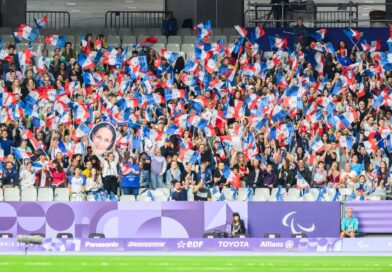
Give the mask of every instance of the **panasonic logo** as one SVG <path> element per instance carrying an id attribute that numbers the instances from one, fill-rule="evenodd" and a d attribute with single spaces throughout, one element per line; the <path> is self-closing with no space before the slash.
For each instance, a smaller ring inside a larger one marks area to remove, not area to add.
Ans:
<path id="1" fill-rule="evenodd" d="M 85 247 L 90 248 L 115 248 L 119 247 L 119 243 L 115 242 L 109 242 L 103 243 L 95 242 L 89 242 L 89 241 L 85 243 Z"/>

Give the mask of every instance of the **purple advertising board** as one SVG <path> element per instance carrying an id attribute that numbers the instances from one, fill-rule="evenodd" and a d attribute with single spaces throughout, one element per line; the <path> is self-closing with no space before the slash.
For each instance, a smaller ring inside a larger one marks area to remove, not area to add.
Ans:
<path id="1" fill-rule="evenodd" d="M 286 202 L 280 203 L 258 202 L 120 202 L 116 203 L 108 202 L 0 202 L 0 232 L 11 233 L 15 237 L 20 234 L 42 233 L 47 237 L 54 237 L 61 232 L 71 233 L 76 238 L 87 238 L 90 233 L 103 233 L 106 238 L 200 238 L 205 233 L 218 230 L 223 231 L 229 231 L 233 212 L 239 212 L 251 237 L 262 238 L 266 232 L 279 233 L 282 238 L 290 238 L 293 231 L 305 233 L 309 237 L 339 237 L 340 203 L 324 202 Z"/>
<path id="2" fill-rule="evenodd" d="M 392 201 L 354 201 L 350 202 L 346 202 L 346 208 L 352 208 L 353 210 L 354 216 L 358 217 L 359 223 L 359 231 L 366 233 L 392 233 Z"/>
<path id="3" fill-rule="evenodd" d="M 249 233 L 251 237 L 264 237 L 265 234 L 272 233 L 276 233 L 281 235 L 281 237 L 290 237 L 295 233 L 304 233 L 308 237 L 339 237 L 340 231 L 340 222 L 341 210 L 339 202 L 264 202 L 248 202 L 248 212 L 253 215 L 249 219 L 248 223 Z"/>
<path id="4" fill-rule="evenodd" d="M 342 247 L 342 239 L 336 238 L 313 238 L 291 239 L 284 238 L 270 239 L 258 239 L 254 238 L 238 239 L 205 239 L 201 238 L 197 239 L 175 239 L 164 239 L 162 238 L 154 239 L 67 239 L 46 238 L 41 245 L 28 245 L 28 251 L 71 252 L 106 252 L 121 251 L 132 252 L 177 251 L 183 252 L 202 251 L 245 251 L 282 252 L 304 251 L 302 252 L 321 252 L 340 251 Z M 0 252 L 25 251 L 25 245 L 16 241 L 16 239 L 0 239 Z"/>

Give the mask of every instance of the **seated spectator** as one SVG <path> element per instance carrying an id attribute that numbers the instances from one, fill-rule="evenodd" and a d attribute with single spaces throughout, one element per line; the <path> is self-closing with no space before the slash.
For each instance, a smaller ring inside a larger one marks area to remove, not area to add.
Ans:
<path id="1" fill-rule="evenodd" d="M 358 177 L 355 171 L 351 169 L 350 163 L 346 163 L 345 166 L 345 168 L 341 175 L 341 179 L 343 183 L 344 185 L 345 183 L 346 188 L 354 189 L 355 185 L 355 184 L 357 181 Z"/>
<path id="2" fill-rule="evenodd" d="M 62 166 L 60 162 L 58 160 L 54 160 L 52 164 L 50 164 L 49 169 L 51 174 L 52 180 L 51 186 L 54 188 L 63 187 L 63 188 L 67 187 L 66 180 L 67 180 L 66 177 L 65 171 Z"/>
<path id="3" fill-rule="evenodd" d="M 227 185 L 227 180 L 224 175 L 225 164 L 221 162 L 221 163 L 218 164 L 218 166 L 214 171 L 213 178 L 214 182 L 214 186 L 217 187 L 221 189 Z"/>
<path id="4" fill-rule="evenodd" d="M 172 183 L 174 188 L 171 193 L 170 196 L 172 201 L 187 201 L 188 199 L 188 192 L 189 184 L 187 181 L 182 187 L 181 181 L 177 180 L 173 180 Z"/>
<path id="5" fill-rule="evenodd" d="M 47 165 L 43 165 L 41 169 L 39 169 L 36 173 L 35 186 L 38 187 L 49 187 L 51 186 L 52 178 L 51 172 L 49 170 Z"/>
<path id="6" fill-rule="evenodd" d="M 325 186 L 327 183 L 327 172 L 324 168 L 324 162 L 320 161 L 319 163 L 318 161 L 318 167 L 314 170 L 313 175 L 313 180 L 312 187 L 317 188 Z"/>
<path id="7" fill-rule="evenodd" d="M 5 170 L 3 171 L 2 178 L 2 186 L 3 190 L 7 187 L 19 187 L 19 177 L 18 172 L 14 167 L 13 163 L 12 162 L 8 162 L 7 161 Z"/>
<path id="8" fill-rule="evenodd" d="M 331 187 L 337 187 L 339 188 L 343 186 L 344 185 L 340 183 L 340 171 L 338 168 L 338 164 L 337 162 L 333 162 L 330 169 L 328 173 L 328 180 Z"/>
<path id="9" fill-rule="evenodd" d="M 244 222 L 240 217 L 239 213 L 235 212 L 234 212 L 232 216 L 231 233 L 232 237 L 236 237 L 236 235 L 242 234 L 246 234 L 246 230 Z"/>
<path id="10" fill-rule="evenodd" d="M 181 184 L 181 178 L 182 174 L 177 162 L 176 161 L 172 161 L 170 164 L 170 168 L 166 171 L 166 184 L 167 186 L 174 185 L 174 181 L 180 181 Z M 184 181 L 186 181 L 185 179 Z"/>
<path id="11" fill-rule="evenodd" d="M 86 188 L 87 200 L 94 200 L 98 201 L 102 200 L 103 186 L 101 177 L 97 170 L 93 168 L 92 167 L 90 175 L 91 176 L 86 179 Z"/>
<path id="12" fill-rule="evenodd" d="M 204 183 L 205 182 L 201 179 L 197 184 L 193 186 L 193 190 L 194 198 L 195 201 L 210 201 L 211 199 L 211 193 L 209 189 L 205 187 Z"/>
<path id="13" fill-rule="evenodd" d="M 353 217 L 353 210 L 352 208 L 348 208 L 347 210 L 346 208 L 346 216 L 342 219 L 341 224 L 341 233 L 340 237 L 343 238 L 349 237 L 351 238 L 355 238 L 358 234 L 358 224 L 359 226 L 358 217 L 357 219 L 354 215 Z"/>
<path id="14" fill-rule="evenodd" d="M 355 171 L 357 176 L 359 176 L 362 172 L 363 170 L 364 172 L 364 168 L 362 164 L 358 163 L 358 157 L 357 155 L 353 155 L 351 160 L 350 167 L 353 171 Z"/>
<path id="15" fill-rule="evenodd" d="M 167 36 L 171 36 L 176 35 L 177 31 L 177 21 L 174 17 L 172 12 L 167 12 L 166 19 L 163 21 L 162 25 L 162 29 L 163 35 Z"/>
<path id="16" fill-rule="evenodd" d="M 151 189 L 160 188 L 164 187 L 163 180 L 163 176 L 165 173 L 167 166 L 166 159 L 162 154 L 160 149 L 156 147 L 154 154 L 151 154 Z"/>
<path id="17" fill-rule="evenodd" d="M 250 171 L 247 179 L 246 186 L 246 187 L 257 188 L 261 188 L 263 183 L 263 171 L 261 170 L 260 163 L 258 160 L 253 160 L 252 164 L 254 164 L 250 167 Z"/>
<path id="18" fill-rule="evenodd" d="M 68 189 L 71 195 L 71 200 L 74 201 L 80 201 L 84 200 L 84 194 L 86 190 L 86 179 L 85 177 L 81 175 L 82 170 L 78 165 L 75 169 L 75 174 L 71 177 L 69 178 L 68 183 Z"/>
<path id="19" fill-rule="evenodd" d="M 35 171 L 33 167 L 31 162 L 28 162 L 26 166 L 23 170 L 20 171 L 20 173 L 19 177 L 21 190 L 25 189 L 26 188 L 30 188 L 34 187 L 35 183 L 36 176 Z"/>

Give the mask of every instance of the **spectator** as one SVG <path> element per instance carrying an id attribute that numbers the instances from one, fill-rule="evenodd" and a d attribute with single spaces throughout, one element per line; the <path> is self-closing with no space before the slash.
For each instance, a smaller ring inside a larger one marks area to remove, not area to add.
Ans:
<path id="1" fill-rule="evenodd" d="M 174 185 L 173 182 L 175 181 L 179 181 L 181 182 L 182 173 L 176 161 L 172 161 L 170 164 L 170 168 L 166 171 L 166 184 L 167 186 Z M 186 180 L 190 180 L 184 178 L 184 183 Z"/>
<path id="2" fill-rule="evenodd" d="M 10 138 L 9 140 L 9 135 L 7 131 L 8 130 L 2 130 L 1 134 L 0 145 L 3 150 L 4 150 L 4 155 L 7 156 L 11 153 L 11 147 L 13 143 L 13 142 Z"/>
<path id="3" fill-rule="evenodd" d="M 94 201 L 94 200 L 98 201 L 102 200 L 103 186 L 101 177 L 98 172 L 95 168 L 92 168 L 90 177 L 86 179 L 86 188 L 87 200 L 89 200 Z"/>
<path id="4" fill-rule="evenodd" d="M 211 199 L 211 193 L 209 189 L 205 187 L 204 182 L 205 181 L 201 180 L 193 187 L 194 200 L 197 201 L 210 201 Z"/>
<path id="5" fill-rule="evenodd" d="M 324 168 L 324 162 L 320 161 L 319 163 L 318 161 L 318 167 L 314 170 L 313 175 L 313 179 L 312 177 L 313 182 L 312 187 L 317 188 L 325 186 L 327 183 L 327 172 Z"/>
<path id="6" fill-rule="evenodd" d="M 256 188 L 261 188 L 261 187 L 263 183 L 263 173 L 260 167 L 260 163 L 258 160 L 254 160 L 250 171 L 248 176 L 246 185 L 247 187 Z"/>
<path id="7" fill-rule="evenodd" d="M 64 50 L 62 52 L 61 56 L 64 60 L 66 62 L 70 62 L 71 59 L 76 59 L 76 55 L 74 49 L 72 48 L 72 44 L 71 42 L 67 42 L 66 41 Z"/>
<path id="8" fill-rule="evenodd" d="M 271 189 L 275 187 L 277 184 L 277 177 L 275 173 L 273 172 L 273 168 L 271 164 L 268 164 L 266 170 L 264 170 L 263 175 L 263 187 Z"/>
<path id="9" fill-rule="evenodd" d="M 298 17 L 296 20 L 296 24 L 293 28 L 294 36 L 294 44 L 300 43 L 301 47 L 304 48 L 309 45 L 309 40 L 310 36 L 309 31 L 304 25 L 304 20 L 302 17 Z"/>
<path id="10" fill-rule="evenodd" d="M 52 177 L 47 165 L 43 165 L 41 169 L 39 169 L 36 173 L 35 186 L 38 187 L 51 187 Z"/>
<path id="11" fill-rule="evenodd" d="M 20 171 L 20 175 L 19 177 L 21 190 L 25 189 L 26 188 L 30 188 L 34 187 L 35 183 L 35 172 L 31 162 L 28 162 L 25 168 L 26 169 L 24 169 Z"/>
<path id="12" fill-rule="evenodd" d="M 102 155 L 97 155 L 98 158 L 103 166 L 102 174 L 103 180 L 104 189 L 110 196 L 110 194 L 117 195 L 117 188 L 118 174 L 117 165 L 119 161 L 119 156 L 118 152 L 115 151 L 108 154 L 106 159 L 101 156 Z"/>
<path id="13" fill-rule="evenodd" d="M 348 189 L 349 188 L 354 189 L 355 185 L 355 184 L 357 181 L 358 177 L 355 171 L 351 169 L 350 163 L 347 162 L 345 165 L 345 168 L 341 175 L 341 179 L 342 181 Z"/>
<path id="14" fill-rule="evenodd" d="M 340 237 L 343 238 L 349 237 L 351 238 L 355 238 L 358 234 L 358 224 L 359 226 L 358 217 L 357 219 L 354 215 L 353 217 L 353 210 L 352 208 L 348 208 L 347 210 L 346 208 L 346 216 L 342 219 L 341 226 L 341 233 Z"/>
<path id="15" fill-rule="evenodd" d="M 177 180 L 173 180 L 172 183 L 174 188 L 171 193 L 171 200 L 174 201 L 187 201 L 188 199 L 188 192 L 189 184 L 186 182 L 182 187 L 181 181 Z"/>
<path id="16" fill-rule="evenodd" d="M 167 167 L 166 160 L 164 156 L 162 156 L 161 151 L 159 148 L 155 148 L 155 152 L 151 157 L 151 187 L 152 189 L 161 188 L 164 186 L 163 183 L 163 176 L 165 173 Z"/>
<path id="17" fill-rule="evenodd" d="M 14 167 L 13 163 L 11 162 L 7 162 L 6 165 L 6 169 L 5 169 L 3 174 L 2 175 L 2 186 L 3 190 L 7 187 L 19 187 L 19 179 L 18 172 Z"/>
<path id="18" fill-rule="evenodd" d="M 80 201 L 84 200 L 84 194 L 86 190 L 86 178 L 80 174 L 82 171 L 80 167 L 76 167 L 74 176 L 70 177 L 68 181 L 68 189 L 71 195 L 71 200 L 74 201 Z"/>
<path id="19" fill-rule="evenodd" d="M 141 168 L 141 187 L 151 188 L 150 187 L 150 181 L 151 163 L 151 158 L 146 154 L 148 153 L 142 153 L 140 156 L 139 165 L 138 163 L 140 170 Z"/>
<path id="20" fill-rule="evenodd" d="M 171 36 L 176 35 L 177 31 L 177 21 L 174 17 L 172 12 L 167 12 L 166 17 L 162 24 L 162 29 L 163 35 L 167 36 Z"/>
<path id="21" fill-rule="evenodd" d="M 137 163 L 136 164 L 136 159 L 132 158 L 131 157 L 128 161 L 123 163 L 122 170 L 121 188 L 124 195 L 133 195 L 137 197 L 139 193 L 140 183 L 140 175 L 141 171 Z"/>
<path id="22" fill-rule="evenodd" d="M 53 165 L 50 165 L 49 169 L 51 173 L 52 181 L 51 186 L 54 188 L 63 187 L 67 187 L 66 180 L 66 175 L 64 170 L 61 164 L 58 160 L 54 160 L 52 164 Z"/>

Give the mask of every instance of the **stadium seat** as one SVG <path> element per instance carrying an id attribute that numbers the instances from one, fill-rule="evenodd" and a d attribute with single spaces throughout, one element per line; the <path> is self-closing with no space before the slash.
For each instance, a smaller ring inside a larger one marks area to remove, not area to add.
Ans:
<path id="1" fill-rule="evenodd" d="M 4 199 L 4 194 L 2 189 L 0 187 L 0 201 L 3 201 Z"/>
<path id="2" fill-rule="evenodd" d="M 165 44 L 161 43 L 158 43 L 154 45 L 153 44 L 152 49 L 153 49 L 160 54 L 161 50 L 161 49 L 165 49 Z"/>
<path id="3" fill-rule="evenodd" d="M 37 189 L 33 187 L 31 188 L 24 188 L 21 192 L 21 201 L 37 201 Z"/>
<path id="4" fill-rule="evenodd" d="M 72 44 L 73 49 L 75 46 L 75 36 L 73 35 L 67 35 L 66 37 L 66 41 L 69 42 L 73 43 Z"/>
<path id="5" fill-rule="evenodd" d="M 232 201 L 233 199 L 233 191 L 229 188 L 223 188 L 221 193 L 224 193 L 225 197 L 225 200 L 228 201 Z"/>
<path id="6" fill-rule="evenodd" d="M 163 193 L 163 196 L 164 194 L 167 198 L 170 194 L 170 189 L 168 188 L 158 188 L 156 189 L 155 190 L 155 191 L 159 191 Z"/>
<path id="7" fill-rule="evenodd" d="M 186 60 L 191 59 L 193 59 L 195 55 L 195 52 L 187 52 L 189 53 L 185 53 L 185 58 Z"/>
<path id="8" fill-rule="evenodd" d="M 177 35 L 183 35 L 181 36 L 189 35 L 187 36 L 192 35 L 193 35 L 193 33 L 192 29 L 188 28 L 181 28 L 177 30 Z"/>
<path id="9" fill-rule="evenodd" d="M 214 36 L 217 35 L 222 35 L 222 29 L 218 28 L 212 28 L 212 33 Z"/>
<path id="10" fill-rule="evenodd" d="M 224 43 L 226 44 L 227 42 L 227 37 L 223 35 L 217 35 L 213 37 L 213 42 L 216 42 L 222 39 L 224 39 Z"/>
<path id="11" fill-rule="evenodd" d="M 117 34 L 121 37 L 129 36 L 133 35 L 133 30 L 130 28 L 120 28 L 117 30 Z"/>
<path id="12" fill-rule="evenodd" d="M 195 42 L 195 37 L 193 36 L 183 36 L 182 41 L 184 44 L 194 44 Z"/>
<path id="13" fill-rule="evenodd" d="M 193 53 L 195 52 L 195 48 L 194 44 L 182 44 L 181 47 L 181 52 L 182 50 L 185 54 L 189 54 L 190 52 Z"/>
<path id="14" fill-rule="evenodd" d="M 51 188 L 39 188 L 38 191 L 38 201 L 53 201 L 53 189 Z"/>
<path id="15" fill-rule="evenodd" d="M 110 35 L 116 35 L 114 36 L 118 35 L 117 29 L 115 28 L 104 28 L 102 29 L 101 29 L 100 33 L 104 34 L 107 38 Z"/>
<path id="16" fill-rule="evenodd" d="M 4 201 L 20 201 L 20 192 L 19 188 L 5 188 L 4 193 Z"/>
<path id="17" fill-rule="evenodd" d="M 237 201 L 247 201 L 248 199 L 248 189 L 246 188 L 239 188 L 237 197 Z"/>
<path id="18" fill-rule="evenodd" d="M 270 190 L 267 188 L 256 188 L 255 193 L 255 195 L 253 197 L 253 201 L 267 201 L 267 200 L 270 196 Z"/>
<path id="19" fill-rule="evenodd" d="M 147 35 L 154 36 L 162 35 L 162 29 L 160 28 L 149 28 L 147 32 L 149 34 Z"/>
<path id="20" fill-rule="evenodd" d="M 241 37 L 238 35 L 231 35 L 229 36 L 228 37 L 228 43 L 233 43 L 238 39 Z"/>
<path id="21" fill-rule="evenodd" d="M 13 35 L 9 34 L 4 34 L 0 36 L 2 37 L 1 38 L 3 42 L 4 43 L 9 43 L 14 44 L 15 42 Z"/>
<path id="22" fill-rule="evenodd" d="M 122 41 L 122 46 L 124 47 L 125 45 L 129 45 L 127 46 L 131 45 L 131 46 L 136 44 L 137 43 L 136 38 L 135 36 L 127 35 L 128 36 L 123 36 Z"/>
<path id="23" fill-rule="evenodd" d="M 232 27 L 228 28 L 223 28 L 222 30 L 222 34 L 228 36 L 233 36 L 237 35 L 238 37 L 238 32 Z"/>
<path id="24" fill-rule="evenodd" d="M 194 197 L 193 190 L 191 187 L 188 189 L 187 195 L 188 201 L 194 201 Z"/>
<path id="25" fill-rule="evenodd" d="M 119 36 L 115 35 L 109 35 L 107 38 L 107 42 L 108 46 L 117 47 L 119 47 L 121 45 L 121 41 Z"/>
<path id="26" fill-rule="evenodd" d="M 296 198 L 299 198 L 300 194 L 300 190 L 296 188 L 290 188 L 288 191 L 288 196 Z"/>
<path id="27" fill-rule="evenodd" d="M 182 42 L 182 36 L 169 36 L 167 40 L 167 43 L 176 43 L 181 44 Z"/>
<path id="28" fill-rule="evenodd" d="M 120 201 L 128 202 L 132 202 L 136 201 L 135 196 L 133 195 L 121 195 L 120 197 Z"/>
<path id="29" fill-rule="evenodd" d="M 167 44 L 166 48 L 169 52 L 170 51 L 177 53 L 181 52 L 180 47 L 180 45 L 178 44 Z"/>
<path id="30" fill-rule="evenodd" d="M 137 36 L 144 35 L 142 36 L 147 36 L 148 34 L 148 32 L 146 28 L 134 28 L 133 31 L 134 35 Z"/>
<path id="31" fill-rule="evenodd" d="M 70 200 L 69 194 L 69 190 L 66 188 L 56 188 L 54 194 L 54 201 L 64 201 L 66 202 Z"/>
<path id="32" fill-rule="evenodd" d="M 167 42 L 167 37 L 162 35 L 156 35 L 158 36 L 154 36 L 156 37 L 158 41 L 156 42 L 159 43 L 166 44 Z"/>

